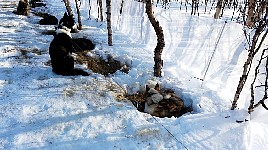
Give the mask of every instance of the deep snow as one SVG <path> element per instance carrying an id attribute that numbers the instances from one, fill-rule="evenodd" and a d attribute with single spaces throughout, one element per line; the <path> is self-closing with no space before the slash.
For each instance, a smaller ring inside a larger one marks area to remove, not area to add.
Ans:
<path id="1" fill-rule="evenodd" d="M 122 15 L 119 14 L 121 0 L 112 0 L 113 28 L 113 46 L 107 46 L 107 34 L 105 22 L 98 22 L 94 19 L 88 20 L 87 0 L 82 1 L 83 31 L 72 35 L 74 37 L 86 37 L 92 39 L 97 45 L 94 51 L 99 55 L 104 56 L 109 53 L 119 60 L 129 64 L 131 68 L 128 74 L 118 72 L 108 77 L 93 73 L 88 77 L 77 76 L 73 77 L 66 77 L 54 74 L 49 64 L 48 48 L 53 36 L 40 34 L 45 31 L 54 29 L 54 26 L 41 26 L 37 24 L 40 18 L 31 14 L 29 17 L 19 16 L 12 13 L 18 3 L 14 0 L 0 0 L 0 103 L 0 149 L 122 149 L 246 149 L 266 149 L 268 145 L 267 140 L 268 128 L 267 112 L 261 107 L 255 110 L 250 117 L 247 113 L 250 93 L 247 85 L 238 102 L 239 109 L 231 111 L 230 107 L 247 53 L 245 49 L 245 40 L 241 24 L 230 20 L 228 14 L 220 20 L 213 20 L 213 11 L 204 13 L 200 10 L 200 16 L 192 16 L 184 10 L 179 10 L 179 3 L 172 3 L 168 9 L 163 9 L 159 6 L 154 8 L 155 15 L 163 27 L 166 44 L 163 54 L 164 64 L 163 77 L 159 79 L 153 77 L 153 52 L 156 42 L 156 38 L 145 13 L 143 4 L 133 0 L 125 0 Z M 114 97 L 125 91 L 132 94 L 147 82 L 160 82 L 162 86 L 173 88 L 177 94 L 181 95 L 187 104 L 192 106 L 194 111 L 179 118 L 154 118 L 148 114 L 138 112 L 128 100 L 119 101 Z M 63 1 L 47 1 L 47 9 L 38 7 L 38 11 L 46 11 L 54 15 L 59 19 L 63 15 L 65 7 Z M 225 26 L 210 67 L 203 82 L 196 78 L 203 78 L 210 58 L 214 50 L 217 38 L 227 19 L 227 23 Z M 97 18 L 97 11 L 96 2 L 92 2 L 91 18 Z M 76 67 L 85 68 L 82 64 Z M 237 124 L 236 120 L 244 122 Z"/>

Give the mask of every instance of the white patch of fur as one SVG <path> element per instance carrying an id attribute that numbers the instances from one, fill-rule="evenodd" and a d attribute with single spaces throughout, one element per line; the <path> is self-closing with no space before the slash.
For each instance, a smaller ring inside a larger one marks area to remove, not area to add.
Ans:
<path id="1" fill-rule="evenodd" d="M 64 33 L 70 37 L 72 38 L 71 33 L 71 29 L 68 28 L 64 26 L 60 29 L 58 29 L 56 30 L 56 34 Z"/>

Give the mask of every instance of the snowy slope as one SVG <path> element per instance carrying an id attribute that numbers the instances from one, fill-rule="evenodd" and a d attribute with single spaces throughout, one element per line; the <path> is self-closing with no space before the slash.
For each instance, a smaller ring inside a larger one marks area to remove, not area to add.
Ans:
<path id="1" fill-rule="evenodd" d="M 267 132 L 268 121 L 264 119 L 267 114 L 262 108 L 258 109 L 249 117 L 246 111 L 249 92 L 245 91 L 239 101 L 239 110 L 230 111 L 231 102 L 247 52 L 244 49 L 244 38 L 241 25 L 229 20 L 225 26 L 210 67 L 203 83 L 195 78 L 203 78 L 210 58 L 213 52 L 217 38 L 226 20 L 213 20 L 211 14 L 204 14 L 200 16 L 191 16 L 183 11 L 179 11 L 176 4 L 166 10 L 155 8 L 155 14 L 163 28 L 165 33 L 166 46 L 164 50 L 164 77 L 158 80 L 152 76 L 153 60 L 153 54 L 156 38 L 144 11 L 144 4 L 131 0 L 125 0 L 122 15 L 119 14 L 121 0 L 114 0 L 112 6 L 114 16 L 113 20 L 113 47 L 108 47 L 107 42 L 107 35 L 105 23 L 88 20 L 87 1 L 82 1 L 82 9 L 84 30 L 72 36 L 77 37 L 88 37 L 97 43 L 96 51 L 100 53 L 110 53 L 115 57 L 132 65 L 129 74 L 118 72 L 108 78 L 94 73 L 88 77 L 77 76 L 73 77 L 66 77 L 53 74 L 49 62 L 48 47 L 53 37 L 48 35 L 40 34 L 44 31 L 54 29 L 54 26 L 39 26 L 38 22 L 40 18 L 32 15 L 28 17 L 18 16 L 12 13 L 18 3 L 14 0 L 0 0 L 0 139 L 0 149 L 131 149 L 238 149 L 264 149 L 268 147 L 267 138 Z M 179 118 L 154 118 L 150 115 L 138 112 L 129 101 L 117 101 L 114 95 L 124 89 L 131 93 L 137 91 L 140 85 L 144 85 L 148 80 L 159 81 L 162 85 L 172 88 L 185 99 L 186 104 L 193 106 L 194 111 Z M 60 19 L 65 8 L 62 1 L 47 1 L 47 11 Z M 96 2 L 92 2 L 92 18 L 97 17 Z M 84 68 L 86 67 L 78 64 L 77 67 Z M 238 124 L 236 120 L 244 122 Z M 245 122 L 245 118 L 250 120 Z"/>

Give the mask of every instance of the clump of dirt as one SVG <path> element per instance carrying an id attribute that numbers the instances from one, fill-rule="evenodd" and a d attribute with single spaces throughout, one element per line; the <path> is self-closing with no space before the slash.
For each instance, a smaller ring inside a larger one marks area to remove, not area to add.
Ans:
<path id="1" fill-rule="evenodd" d="M 128 73 L 129 69 L 127 66 L 128 65 L 123 64 L 119 61 L 114 59 L 111 55 L 108 55 L 108 56 L 107 60 L 102 59 L 104 58 L 93 56 L 91 56 L 87 54 L 89 51 L 86 51 L 82 52 L 76 52 L 77 56 L 77 59 L 78 63 L 82 64 L 86 64 L 88 69 L 92 70 L 93 72 L 101 74 L 107 76 L 114 73 L 119 70 L 125 73 Z"/>
<path id="2" fill-rule="evenodd" d="M 179 96 L 175 94 L 174 90 L 165 88 L 160 89 L 160 87 L 158 83 L 154 88 L 149 88 L 147 85 L 145 91 L 138 91 L 138 92 L 134 94 L 126 95 L 126 99 L 130 100 L 137 109 L 138 111 L 148 113 L 154 116 L 161 117 L 179 117 L 188 112 L 189 112 L 193 111 L 191 107 L 187 107 L 185 106 L 183 101 Z"/>

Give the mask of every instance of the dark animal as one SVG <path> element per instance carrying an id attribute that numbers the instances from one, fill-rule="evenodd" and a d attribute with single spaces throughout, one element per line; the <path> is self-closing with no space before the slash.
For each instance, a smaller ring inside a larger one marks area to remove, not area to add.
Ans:
<path id="1" fill-rule="evenodd" d="M 39 23 L 41 25 L 57 25 L 58 23 L 58 19 L 54 16 L 52 15 L 48 15 L 48 16 L 40 20 Z"/>
<path id="2" fill-rule="evenodd" d="M 75 50 L 75 52 L 81 52 L 87 50 L 93 50 L 95 48 L 95 44 L 93 44 L 91 40 L 83 38 L 76 38 L 78 39 L 73 39 L 73 46 Z"/>
<path id="3" fill-rule="evenodd" d="M 49 52 L 51 60 L 53 71 L 54 72 L 57 74 L 66 76 L 79 75 L 88 76 L 89 74 L 83 70 L 77 69 L 74 68 L 74 59 L 71 55 L 74 49 L 73 50 L 72 39 L 70 33 L 70 29 L 64 28 L 63 29 L 59 29 L 57 30 L 51 43 L 49 48 Z"/>
<path id="4" fill-rule="evenodd" d="M 18 4 L 17 11 L 15 13 L 19 15 L 27 15 L 25 16 L 29 15 L 29 7 L 26 1 L 24 0 L 20 0 Z"/>
<path id="5" fill-rule="evenodd" d="M 65 12 L 63 18 L 60 19 L 59 23 L 58 28 L 61 28 L 65 26 L 66 27 L 70 29 L 71 29 L 71 33 L 75 33 L 78 32 L 76 23 L 75 22 L 74 18 L 73 18 L 70 16 Z"/>

